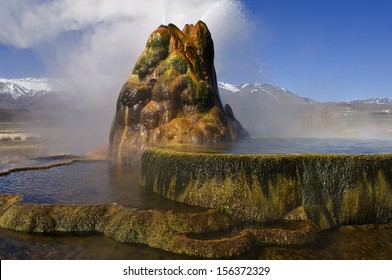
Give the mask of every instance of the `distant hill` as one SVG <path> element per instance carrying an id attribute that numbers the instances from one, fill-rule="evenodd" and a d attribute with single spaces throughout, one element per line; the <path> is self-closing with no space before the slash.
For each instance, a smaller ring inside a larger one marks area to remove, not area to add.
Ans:
<path id="1" fill-rule="evenodd" d="M 369 104 L 386 105 L 392 105 L 392 99 L 390 98 L 382 98 L 376 97 L 378 98 L 372 98 L 361 100 L 357 100 L 345 102 L 348 104 Z"/>
<path id="2" fill-rule="evenodd" d="M 289 133 L 287 126 L 288 120 L 292 119 L 292 116 L 296 115 L 310 105 L 317 103 L 311 100 L 297 95 L 281 87 L 265 84 L 252 84 L 232 85 L 227 83 L 219 82 L 218 85 L 221 98 L 224 104 L 229 104 L 232 108 L 236 117 L 248 131 L 252 136 L 275 137 L 286 137 Z"/>
<path id="3" fill-rule="evenodd" d="M 66 106 L 69 106 L 66 101 L 65 92 L 62 88 L 61 84 L 57 81 L 45 78 L 34 78 L 8 79 L 0 78 L 0 108 L 5 109 L 16 109 L 15 113 L 18 112 L 23 115 L 21 109 L 31 112 L 37 112 L 40 114 L 56 114 L 64 112 L 67 110 Z"/>
<path id="4" fill-rule="evenodd" d="M 54 81 L 46 78 L 37 79 L 39 78 L 33 78 L 11 79 L 6 79 L 0 78 L 0 94 L 4 95 L 8 95 L 14 99 L 17 99 L 25 97 L 42 96 L 51 93 L 61 91 L 55 86 Z"/>
<path id="5" fill-rule="evenodd" d="M 7 122 L 5 123 L 12 122 L 27 122 L 32 120 L 33 118 L 35 121 L 39 120 L 43 121 L 47 120 L 47 117 L 38 113 L 33 112 L 29 110 L 20 108 L 8 109 L 6 109 L 0 108 L 0 118 L 1 122 Z"/>
<path id="6" fill-rule="evenodd" d="M 299 138 L 306 137 L 343 138 L 370 137 L 392 137 L 392 100 L 388 98 L 376 98 L 344 102 L 335 102 L 323 103 L 299 96 L 281 87 L 265 84 L 249 84 L 235 85 L 219 82 L 218 85 L 222 102 L 230 104 L 237 118 L 253 137 L 295 137 Z"/>
<path id="7" fill-rule="evenodd" d="M 0 78 L 0 106 L 18 105 L 22 105 L 30 106 L 36 103 L 43 103 L 44 105 L 58 98 L 60 94 L 64 94 L 61 83 L 47 78 L 32 78 L 10 79 Z M 249 83 L 245 84 L 235 85 L 223 82 L 217 82 L 222 99 L 241 98 L 247 98 L 258 103 L 264 103 L 269 104 L 269 102 L 283 104 L 316 104 L 317 102 L 305 97 L 302 97 L 289 91 L 282 87 L 266 84 Z M 365 104 L 392 105 L 392 98 L 369 98 L 369 99 L 340 102 L 347 104 Z M 48 102 L 42 102 L 46 100 Z"/>
<path id="8" fill-rule="evenodd" d="M 246 84 L 234 85 L 218 81 L 219 92 L 223 104 L 230 104 L 237 118 L 253 137 L 368 137 L 392 137 L 392 98 L 375 98 L 342 102 L 335 102 L 323 103 L 314 101 L 291 92 L 284 88 L 267 84 Z M 72 116 L 71 120 L 80 115 L 74 109 L 75 105 L 67 96 L 66 92 L 61 90 L 61 85 L 49 79 L 24 78 L 26 79 L 0 79 L 0 121 L 38 119 L 53 118 L 60 117 L 61 121 L 66 117 Z"/>
<path id="9" fill-rule="evenodd" d="M 218 82 L 218 85 L 220 93 L 223 98 L 231 98 L 230 94 L 231 95 L 238 97 L 248 98 L 254 100 L 262 101 L 267 103 L 272 102 L 283 104 L 303 104 L 316 103 L 316 102 L 307 98 L 304 98 L 289 91 L 281 87 L 267 84 L 249 84 L 233 85 L 226 83 L 222 82 Z"/>

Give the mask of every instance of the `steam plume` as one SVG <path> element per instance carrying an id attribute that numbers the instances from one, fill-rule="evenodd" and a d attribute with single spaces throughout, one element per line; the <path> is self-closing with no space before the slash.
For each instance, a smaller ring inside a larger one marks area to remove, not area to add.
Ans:
<path id="1" fill-rule="evenodd" d="M 68 0 L 19 0 L 13 1 L 1 0 L 0 17 L 0 43 L 19 48 L 33 49 L 42 59 L 49 70 L 51 76 L 64 78 L 71 87 L 75 98 L 74 106 L 89 112 L 90 118 L 86 119 L 87 127 L 80 128 L 84 141 L 93 146 L 106 142 L 110 125 L 114 112 L 116 99 L 122 85 L 131 71 L 134 64 L 144 47 L 149 34 L 161 24 L 173 23 L 180 27 L 187 23 L 194 23 L 201 19 L 208 25 L 214 40 L 216 51 L 216 66 L 218 75 L 224 76 L 225 71 L 235 74 L 236 69 L 226 62 L 233 60 L 232 51 L 237 58 L 243 53 L 241 45 L 250 40 L 250 21 L 245 15 L 245 9 L 242 3 L 236 0 L 199 0 L 195 1 L 165 0 L 146 1 L 142 0 L 82 0 L 78 1 Z M 69 125 L 72 127 L 84 122 L 77 121 Z M 87 138 L 86 133 L 92 137 Z M 71 133 L 77 134 L 78 130 Z"/>

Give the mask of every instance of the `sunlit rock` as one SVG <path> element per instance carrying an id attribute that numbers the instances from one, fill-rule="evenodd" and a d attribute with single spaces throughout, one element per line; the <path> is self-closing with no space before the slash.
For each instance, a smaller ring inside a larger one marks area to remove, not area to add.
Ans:
<path id="1" fill-rule="evenodd" d="M 33 233 L 101 233 L 108 237 L 121 242 L 145 244 L 157 248 L 177 253 L 209 258 L 221 258 L 232 257 L 248 251 L 254 246 L 263 245 L 298 245 L 313 242 L 317 236 L 318 231 L 310 222 L 289 222 L 275 226 L 264 226 L 260 225 L 248 227 L 243 225 L 237 220 L 225 213 L 211 209 L 193 213 L 177 213 L 172 211 L 144 210 L 123 207 L 117 204 L 85 205 L 64 205 L 23 203 L 21 195 L 16 194 L 0 194 L 0 228 Z"/>
<path id="2" fill-rule="evenodd" d="M 233 141 L 247 134 L 241 125 L 235 118 L 232 110 L 229 105 L 223 106 L 219 95 L 214 64 L 214 47 L 208 27 L 200 21 L 193 25 L 185 25 L 182 31 L 172 24 L 161 26 L 150 35 L 145 49 L 134 66 L 132 73 L 124 85 L 118 98 L 116 114 L 112 125 L 110 137 L 109 158 L 112 162 L 126 164 L 133 163 L 139 161 L 143 150 L 149 146 L 164 146 L 168 144 L 178 143 L 205 144 L 223 141 Z"/>
<path id="3" fill-rule="evenodd" d="M 147 149 L 143 155 L 141 163 L 141 185 L 156 192 L 162 197 L 188 204 L 221 210 L 243 221 L 260 222 L 272 222 L 282 220 L 310 220 L 320 229 L 327 229 L 342 225 L 374 223 L 390 223 L 392 219 L 392 155 L 323 155 L 319 154 L 279 155 L 235 155 L 180 152 L 163 149 Z"/>

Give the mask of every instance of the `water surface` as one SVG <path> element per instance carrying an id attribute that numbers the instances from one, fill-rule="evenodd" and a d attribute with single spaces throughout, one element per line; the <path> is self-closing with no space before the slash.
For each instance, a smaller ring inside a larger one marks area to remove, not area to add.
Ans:
<path id="1" fill-rule="evenodd" d="M 17 193 L 23 195 L 23 201 L 32 203 L 65 204 L 94 204 L 117 203 L 123 206 L 144 209 L 171 209 L 177 211 L 182 211 L 191 212 L 201 209 L 162 198 L 150 190 L 140 187 L 139 182 L 139 169 L 135 168 L 133 169 L 121 168 L 113 166 L 108 161 L 92 161 L 90 162 L 77 162 L 70 165 L 66 165 L 45 169 L 14 172 L 8 175 L 0 177 L 0 193 Z M 57 161 L 54 157 L 53 161 Z"/>
<path id="2" fill-rule="evenodd" d="M 246 138 L 233 143 L 214 145 L 210 146 L 194 145 L 175 145 L 168 147 L 174 150 L 196 152 L 219 153 L 248 154 L 357 154 L 383 154 L 392 152 L 392 139 L 355 139 L 339 138 L 335 139 L 305 138 Z"/>
<path id="3" fill-rule="evenodd" d="M 30 234 L 0 229 L 0 259 L 88 259 L 92 260 L 99 259 L 107 260 L 126 259 L 192 259 L 192 257 L 173 253 L 138 244 L 126 244 L 114 241 L 99 234 L 71 236 L 63 235 L 52 236 L 39 234 Z M 392 226 L 365 225 L 363 226 L 347 226 L 321 232 L 319 238 L 313 243 L 301 246 L 287 247 L 256 247 L 246 254 L 236 257 L 236 259 L 250 259 L 325 260 L 333 259 L 352 260 L 368 259 L 373 260 L 392 260 Z"/>
<path id="4" fill-rule="evenodd" d="M 5 176 L 0 176 L 0 193 L 21 193 L 25 202 L 60 204 L 86 204 L 117 203 L 127 207 L 135 207 L 141 209 L 169 209 L 186 212 L 197 211 L 201 209 L 164 199 L 151 191 L 141 188 L 139 184 L 139 169 L 127 169 L 114 167 L 105 161 L 94 161 L 92 162 L 77 162 L 73 164 L 55 167 L 48 169 L 15 172 Z M 0 259 L 185 259 L 189 257 L 154 249 L 144 245 L 126 244 L 114 241 L 99 234 L 76 236 L 65 235 L 55 236 L 28 234 L 0 229 Z M 248 259 L 392 259 L 392 226 L 346 227 L 322 232 L 319 239 L 314 243 L 298 247 L 264 247 L 254 248 L 251 252 L 238 258 Z M 295 139 L 249 138 L 229 145 L 208 147 L 196 146 L 176 146 L 174 149 L 194 151 L 246 154 L 293 154 L 297 153 L 348 154 L 371 154 L 392 153 L 392 140 L 336 139 Z M 54 162 L 60 158 L 36 158 L 36 162 Z"/>
<path id="5" fill-rule="evenodd" d="M 292 139 L 286 138 L 247 138 L 231 145 L 229 150 L 231 153 L 244 154 L 287 154 L 304 153 L 327 154 L 375 154 L 392 153 L 392 139 L 347 139 L 343 138 L 339 139 L 322 139 L 308 138 L 302 139 L 296 138 Z"/>

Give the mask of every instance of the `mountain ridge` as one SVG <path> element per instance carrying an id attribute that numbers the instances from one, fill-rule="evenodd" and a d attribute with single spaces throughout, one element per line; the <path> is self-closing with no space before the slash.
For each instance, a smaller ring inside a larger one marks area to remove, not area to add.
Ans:
<path id="1" fill-rule="evenodd" d="M 339 104 L 351 104 L 356 105 L 363 104 L 392 105 L 392 98 L 384 97 L 377 97 L 362 99 L 343 101 L 319 102 L 306 97 L 301 96 L 290 91 L 282 87 L 264 83 L 246 83 L 236 85 L 221 81 L 218 81 L 218 87 L 221 95 L 234 94 L 258 94 L 275 101 L 279 101 L 284 103 L 307 104 L 313 104 L 317 103 L 322 104 L 332 103 Z M 26 78 L 12 78 L 8 79 L 4 78 L 0 78 L 0 98 L 3 104 L 10 103 L 14 103 L 22 100 L 26 101 L 30 99 L 42 97 L 48 94 L 59 93 L 64 91 L 59 81 L 46 78 L 36 78 L 28 77 Z"/>
<path id="2" fill-rule="evenodd" d="M 229 104 L 238 119 L 253 137 L 322 137 L 331 138 L 369 137 L 392 138 L 392 100 L 388 98 L 372 98 L 360 100 L 336 102 L 319 102 L 297 95 L 282 87 L 265 84 L 246 84 L 234 85 L 220 81 L 218 85 L 220 98 L 223 104 Z M 27 116 L 28 112 L 17 110 L 23 109 L 49 117 L 62 120 L 67 119 L 73 121 L 74 117 L 82 114 L 76 108 L 72 98 L 68 98 L 67 91 L 47 91 L 43 94 L 38 92 L 45 87 L 41 87 L 32 92 L 25 88 L 25 95 L 20 93 L 15 100 L 10 93 L 0 88 L 0 109 L 13 109 L 14 112 L 4 110 L 0 112 L 4 120 L 11 119 L 20 120 L 19 115 L 23 112 L 23 116 Z M 50 79 L 38 79 L 45 84 Z M 0 79 L 0 83 L 6 81 L 17 79 Z M 37 119 L 36 115 L 31 117 Z"/>
<path id="3" fill-rule="evenodd" d="M 289 104 L 312 104 L 317 102 L 310 99 L 302 97 L 289 91 L 282 87 L 268 84 L 249 83 L 237 85 L 233 85 L 228 83 L 222 82 L 218 82 L 218 85 L 221 95 L 226 96 L 231 94 L 244 96 L 249 95 L 258 95 L 263 98 L 270 99 L 267 101 Z"/>
<path id="4" fill-rule="evenodd" d="M 387 105 L 392 105 L 392 100 L 391 98 L 383 97 L 373 97 L 375 98 L 370 98 L 366 99 L 349 101 L 348 101 L 344 103 L 351 104 L 370 104 Z"/>
<path id="5" fill-rule="evenodd" d="M 56 85 L 55 81 L 48 78 L 34 78 L 28 77 L 30 78 L 14 78 L 10 79 L 0 78 L 0 94 L 10 95 L 14 99 L 18 99 L 24 97 L 42 96 L 48 93 L 61 91 L 60 86 Z"/>

